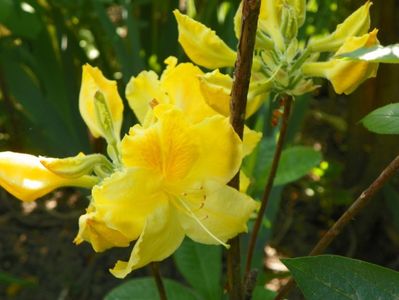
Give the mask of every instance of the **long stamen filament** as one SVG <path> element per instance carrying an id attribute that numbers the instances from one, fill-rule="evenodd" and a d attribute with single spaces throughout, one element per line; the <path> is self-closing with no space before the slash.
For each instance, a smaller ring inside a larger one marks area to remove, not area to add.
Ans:
<path id="1" fill-rule="evenodd" d="M 183 205 L 187 212 L 200 226 L 206 233 L 222 245 L 227 249 L 231 248 L 229 247 L 231 246 L 227 244 L 222 241 L 209 231 L 206 227 L 197 217 L 190 208 L 182 199 L 178 198 L 178 199 L 182 205 Z"/>

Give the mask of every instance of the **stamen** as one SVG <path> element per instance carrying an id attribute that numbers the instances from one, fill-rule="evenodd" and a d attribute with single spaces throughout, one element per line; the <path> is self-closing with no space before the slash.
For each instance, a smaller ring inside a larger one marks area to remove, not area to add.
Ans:
<path id="1" fill-rule="evenodd" d="M 215 240 L 222 245 L 227 249 L 231 248 L 229 247 L 231 246 L 227 244 L 222 241 L 209 231 L 203 223 L 197 217 L 184 201 L 180 198 L 177 198 L 187 211 L 187 212 L 200 226 L 205 232 Z M 208 217 L 207 215 L 205 219 L 209 218 Z"/>

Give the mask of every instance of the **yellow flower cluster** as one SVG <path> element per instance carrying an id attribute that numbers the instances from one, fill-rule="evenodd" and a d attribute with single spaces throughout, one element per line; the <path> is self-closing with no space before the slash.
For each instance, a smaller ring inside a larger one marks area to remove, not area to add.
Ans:
<path id="1" fill-rule="evenodd" d="M 336 56 L 343 53 L 352 51 L 362 47 L 370 47 L 378 44 L 376 29 L 369 33 L 370 21 L 369 10 L 372 3 L 368 1 L 346 19 L 343 23 L 339 24 L 334 32 L 322 38 L 311 38 L 305 47 L 296 39 L 298 28 L 304 24 L 306 9 L 306 0 L 262 0 L 261 5 L 256 38 L 253 69 L 248 100 L 247 115 L 254 113 L 262 103 L 262 99 L 266 99 L 269 93 L 280 94 L 301 95 L 317 88 L 311 77 L 324 77 L 331 82 L 336 92 L 348 94 L 352 92 L 365 80 L 376 75 L 378 64 L 369 62 L 347 61 Z M 221 114 L 228 112 L 227 100 L 231 86 L 232 78 L 219 72 L 218 68 L 235 66 L 236 52 L 231 49 L 211 30 L 204 25 L 177 11 L 174 12 L 178 25 L 179 33 L 179 41 L 189 58 L 197 64 L 216 71 L 203 75 L 201 89 L 208 99 L 213 99 L 210 105 Z M 241 29 L 241 5 L 236 13 L 234 30 L 237 38 L 239 38 Z M 330 52 L 333 56 L 327 61 L 317 61 L 321 52 Z M 220 99 L 217 104 L 215 99 Z"/>
<path id="2" fill-rule="evenodd" d="M 186 236 L 199 243 L 227 245 L 227 241 L 239 233 L 247 230 L 246 223 L 258 204 L 244 193 L 249 180 L 240 172 L 242 185 L 239 192 L 227 185 L 240 169 L 243 158 L 252 151 L 261 138 L 260 134 L 245 127 L 243 142 L 235 133 L 228 120 L 230 114 L 229 101 L 233 78 L 221 73 L 217 68 L 234 66 L 236 52 L 228 47 L 211 29 L 175 10 L 179 33 L 179 41 L 192 61 L 213 71 L 207 74 L 191 63 L 178 63 L 176 57 L 169 57 L 165 62 L 167 67 L 159 77 L 154 71 L 144 71 L 131 79 L 126 88 L 126 99 L 140 123 L 133 126 L 122 139 L 120 135 L 123 113 L 123 102 L 118 93 L 116 82 L 106 79 L 100 70 L 88 65 L 84 65 L 79 102 L 80 112 L 92 135 L 106 139 L 108 157 L 100 154 L 83 154 L 63 159 L 34 156 L 15 152 L 0 152 L 0 185 L 16 197 L 24 201 L 32 201 L 60 187 L 73 186 L 92 189 L 89 207 L 79 220 L 79 230 L 74 243 L 89 242 L 96 252 L 115 247 L 127 247 L 134 243 L 130 257 L 125 261 L 118 261 L 111 271 L 116 277 L 122 278 L 132 271 L 154 261 L 163 260 L 174 252 Z M 370 24 L 369 16 L 370 0 L 363 5 L 326 37 L 310 40 L 305 48 L 296 39 L 298 29 L 305 20 L 305 0 L 263 0 L 261 6 L 247 110 L 247 116 L 254 114 L 269 93 L 299 95 L 315 89 L 312 77 L 322 76 L 330 80 L 337 93 L 351 93 L 363 80 L 376 75 L 377 63 L 347 61 L 333 56 L 327 61 L 317 61 L 320 52 L 330 52 L 336 55 L 377 44 L 377 29 L 367 34 Z M 235 34 L 240 36 L 242 18 L 240 8 L 235 15 Z"/>
<path id="3" fill-rule="evenodd" d="M 41 157 L 11 152 L 0 152 L 0 185 L 16 197 L 24 201 L 32 201 L 61 186 L 74 186 L 92 188 L 91 199 L 86 213 L 79 218 L 79 230 L 74 243 L 90 242 L 95 251 L 103 251 L 112 247 L 127 247 L 135 241 L 130 258 L 126 261 L 118 261 L 111 271 L 114 276 L 122 278 L 134 270 L 154 261 L 163 260 L 174 252 L 186 236 L 197 242 L 208 244 L 221 244 L 228 248 L 226 242 L 239 233 L 247 230 L 246 223 L 258 204 L 244 193 L 231 188 L 227 184 L 239 170 L 243 157 L 251 152 L 261 137 L 259 133 L 246 129 L 244 144 L 233 130 L 227 117 L 217 113 L 208 104 L 201 92 L 198 76 L 203 72 L 191 63 L 177 64 L 176 57 L 166 59 L 167 67 L 159 79 L 153 71 L 145 71 L 130 80 L 126 90 L 126 98 L 141 124 L 134 125 L 121 140 L 120 133 L 122 121 L 123 103 L 117 91 L 116 82 L 107 80 L 99 69 L 84 65 L 79 104 L 81 114 L 93 136 L 104 138 L 108 144 L 107 152 L 112 161 L 99 154 L 85 155 L 81 153 L 74 157 L 61 159 Z M 242 173 L 243 184 L 248 181 Z"/>

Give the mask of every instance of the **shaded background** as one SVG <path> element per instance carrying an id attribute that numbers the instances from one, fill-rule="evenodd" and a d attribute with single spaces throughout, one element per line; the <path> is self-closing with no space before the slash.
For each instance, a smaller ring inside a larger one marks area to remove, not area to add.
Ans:
<path id="1" fill-rule="evenodd" d="M 170 55 L 177 56 L 182 62 L 187 60 L 177 41 L 177 26 L 172 14 L 172 9 L 179 8 L 213 29 L 233 48 L 237 43 L 233 31 L 233 17 L 239 1 L 193 0 L 182 1 L 162 0 L 40 0 L 34 1 L 0 0 L 0 149 L 59 157 L 74 155 L 80 151 L 87 153 L 103 151 L 103 142 L 91 138 L 78 112 L 78 98 L 81 76 L 81 66 L 86 63 L 99 67 L 108 78 L 117 80 L 122 98 L 126 82 L 145 68 L 162 72 L 164 59 Z M 399 151 L 399 142 L 396 137 L 380 136 L 369 133 L 357 122 L 369 112 L 376 108 L 399 100 L 399 67 L 382 65 L 377 79 L 369 80 L 350 96 L 336 96 L 327 83 L 315 94 L 297 99 L 288 143 L 309 145 L 321 150 L 326 167 L 284 187 L 277 187 L 267 216 L 271 226 L 263 228 L 262 237 L 281 253 L 288 256 L 305 255 L 324 232 L 362 190 Z M 74 246 L 72 242 L 78 226 L 77 221 L 87 205 L 86 191 L 64 189 L 53 193 L 34 203 L 24 204 L 0 190 L 0 299 L 100 299 L 120 281 L 112 277 L 107 270 L 116 261 L 115 257 L 127 256 L 130 249 L 114 250 L 98 255 L 87 245 Z M 396 178 L 345 231 L 330 248 L 329 252 L 359 258 L 399 270 L 399 197 Z M 332 31 L 338 23 L 365 1 L 324 0 L 318 2 L 311 0 L 308 4 L 308 18 L 301 31 L 301 37 Z M 379 38 L 382 44 L 391 44 L 399 41 L 399 4 L 394 0 L 376 1 L 372 7 L 372 26 L 380 29 Z M 264 145 L 272 136 L 273 130 L 268 119 L 274 104 L 268 104 L 248 122 L 254 124 L 263 117 L 265 130 Z M 136 121 L 126 104 L 123 133 Z M 163 273 L 171 277 L 181 278 L 173 269 L 173 261 L 169 260 L 163 266 Z M 257 182 L 251 188 L 252 196 L 259 198 L 264 182 Z M 255 160 L 258 166 L 250 176 L 257 178 L 262 169 L 262 159 L 258 156 Z M 147 275 L 147 270 L 143 269 L 132 276 Z M 263 255 L 263 247 L 258 250 L 258 255 Z M 276 277 L 272 271 L 267 277 Z"/>

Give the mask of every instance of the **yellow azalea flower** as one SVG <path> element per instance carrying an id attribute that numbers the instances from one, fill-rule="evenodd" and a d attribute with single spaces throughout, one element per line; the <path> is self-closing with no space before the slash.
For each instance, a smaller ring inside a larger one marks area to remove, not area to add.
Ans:
<path id="1" fill-rule="evenodd" d="M 208 244 L 224 244 L 229 239 L 246 230 L 246 221 L 257 206 L 253 199 L 226 185 L 238 170 L 242 159 L 242 143 L 233 130 L 227 119 L 219 115 L 209 117 L 197 123 L 191 123 L 182 111 L 168 104 L 160 104 L 154 107 L 154 117 L 158 121 L 145 128 L 139 125 L 133 126 L 128 135 L 124 137 L 121 143 L 121 155 L 124 168 L 118 171 L 93 188 L 92 197 L 93 210 L 83 218 L 100 219 L 110 231 L 99 235 L 126 237 L 130 241 L 136 240 L 129 261 L 119 261 L 111 271 L 117 277 L 122 278 L 132 271 L 154 261 L 160 261 L 172 254 L 186 235 L 195 241 Z M 78 241 L 85 240 L 95 244 L 101 250 L 113 245 L 99 243 L 95 234 L 91 228 L 90 233 L 78 235 Z M 82 224 L 87 227 L 87 222 L 83 219 Z M 122 237 L 120 245 L 125 245 Z"/>
<path id="2" fill-rule="evenodd" d="M 82 117 L 94 137 L 102 137 L 110 141 L 119 141 L 120 137 L 120 132 L 123 115 L 123 103 L 118 93 L 116 82 L 106 79 L 98 68 L 86 64 L 83 67 L 82 81 L 79 99 L 79 108 Z"/>
<path id="3" fill-rule="evenodd" d="M 178 24 L 179 34 L 178 40 L 191 60 L 198 64 L 210 69 L 234 65 L 236 57 L 236 52 L 231 49 L 217 36 L 215 32 L 211 30 L 199 22 L 192 19 L 186 15 L 181 14 L 178 10 L 173 10 Z"/>
<path id="4" fill-rule="evenodd" d="M 352 93 L 362 82 L 371 77 L 375 77 L 378 69 L 378 63 L 375 63 L 363 61 L 350 61 L 343 59 L 333 58 L 326 62 L 316 62 L 304 64 L 303 69 L 304 74 L 311 76 L 326 77 L 332 84 L 336 93 L 341 94 L 343 93 L 348 94 Z M 373 31 L 360 37 L 354 37 L 348 38 L 335 54 L 337 55 L 353 51 L 363 47 L 371 47 L 379 44 L 377 37 L 378 30 L 374 29 Z"/>
<path id="5" fill-rule="evenodd" d="M 351 37 L 364 35 L 368 32 L 370 25 L 370 15 L 369 11 L 372 4 L 372 2 L 368 0 L 366 3 L 350 15 L 343 23 L 339 24 L 334 32 L 324 37 L 320 38 L 310 39 L 308 46 L 311 51 L 320 52 L 328 51 L 330 52 L 334 52 L 343 45 L 346 39 Z"/>
<path id="6" fill-rule="evenodd" d="M 174 57 L 170 57 L 165 60 L 167 67 L 159 79 L 153 71 L 143 71 L 136 77 L 132 77 L 126 88 L 126 97 L 131 107 L 141 124 L 146 127 L 154 122 L 153 111 L 152 106 L 159 104 L 167 103 L 172 104 L 182 110 L 190 121 L 196 123 L 219 113 L 227 117 L 230 115 L 229 110 L 229 97 L 232 81 L 229 76 L 227 80 L 221 79 L 218 83 L 222 82 L 223 80 L 228 82 L 225 90 L 221 92 L 217 90 L 210 91 L 205 88 L 201 82 L 206 76 L 199 68 L 190 63 L 183 63 L 177 64 L 177 59 Z M 250 154 L 261 138 L 261 133 L 253 131 L 246 127 L 244 131 L 244 155 Z M 263 94 L 249 98 L 249 115 L 254 112 L 259 107 L 266 96 Z"/>
<path id="7" fill-rule="evenodd" d="M 60 187 L 67 186 L 72 186 L 90 188 L 94 186 L 98 181 L 97 177 L 91 176 L 83 176 L 75 178 L 66 178 L 53 173 L 43 166 L 40 162 L 41 158 L 27 154 L 12 152 L 0 152 L 0 185 L 6 190 L 17 198 L 23 201 L 32 201 Z"/>

